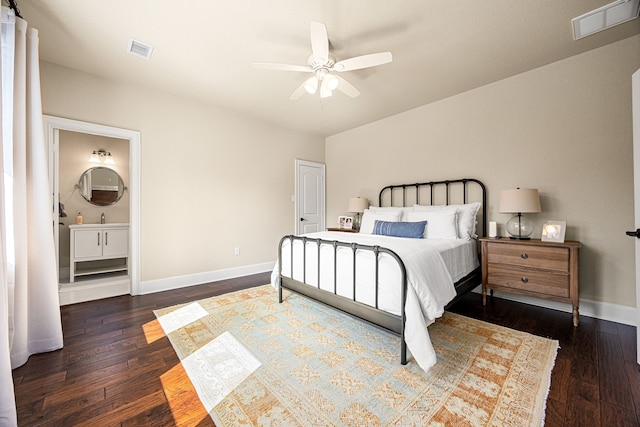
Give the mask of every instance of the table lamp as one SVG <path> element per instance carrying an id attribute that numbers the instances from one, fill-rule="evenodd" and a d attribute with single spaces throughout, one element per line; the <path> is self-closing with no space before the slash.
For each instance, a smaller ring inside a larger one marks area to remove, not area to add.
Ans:
<path id="1" fill-rule="evenodd" d="M 533 223 L 526 217 L 521 214 L 526 213 L 537 213 L 541 212 L 541 207 L 538 189 L 523 189 L 518 188 L 514 189 L 501 191 L 500 197 L 499 208 L 499 213 L 516 213 L 516 215 L 509 219 L 506 224 L 506 230 L 512 239 L 524 240 L 528 240 L 533 231 Z"/>
<path id="2" fill-rule="evenodd" d="M 350 197 L 348 207 L 348 212 L 352 213 L 356 213 L 356 218 L 355 216 L 353 227 L 355 230 L 359 230 L 360 226 L 360 216 L 369 206 L 368 199 L 364 198 L 356 197 L 351 199 Z"/>

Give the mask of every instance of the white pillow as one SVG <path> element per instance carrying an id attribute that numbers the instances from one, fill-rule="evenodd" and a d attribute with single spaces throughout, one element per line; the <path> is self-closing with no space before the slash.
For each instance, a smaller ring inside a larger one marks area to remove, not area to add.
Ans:
<path id="1" fill-rule="evenodd" d="M 386 210 L 377 212 L 370 209 L 365 209 L 363 213 L 360 229 L 359 233 L 372 234 L 376 220 L 394 222 L 398 222 L 401 216 L 401 212 L 399 209 L 395 210 Z"/>
<path id="2" fill-rule="evenodd" d="M 459 238 L 468 240 L 477 238 L 476 229 L 477 222 L 476 217 L 481 204 L 480 202 L 470 203 L 471 204 L 453 205 L 457 207 L 458 236 Z"/>
<path id="3" fill-rule="evenodd" d="M 408 215 L 410 223 L 411 222 L 427 220 L 427 225 L 425 229 L 425 239 L 457 239 L 457 209 L 453 207 L 434 210 L 427 210 L 410 212 Z"/>
<path id="4" fill-rule="evenodd" d="M 475 203 L 451 205 L 414 205 L 415 211 L 439 211 L 444 209 L 448 209 L 453 207 L 457 209 L 457 238 L 469 240 L 477 237 L 476 232 L 476 223 L 477 225 L 476 216 L 481 204 L 480 202 L 473 202 Z"/>
<path id="5" fill-rule="evenodd" d="M 413 206 L 407 207 L 382 207 L 370 206 L 369 209 L 375 212 L 386 212 L 395 211 L 399 210 L 401 213 L 400 221 L 405 222 L 409 221 L 408 220 L 408 213 L 414 211 L 414 207 Z"/>

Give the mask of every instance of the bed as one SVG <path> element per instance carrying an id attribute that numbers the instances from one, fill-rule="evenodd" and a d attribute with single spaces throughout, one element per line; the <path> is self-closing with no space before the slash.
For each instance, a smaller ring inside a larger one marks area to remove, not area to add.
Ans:
<path id="1" fill-rule="evenodd" d="M 325 231 L 298 236 L 288 235 L 282 238 L 278 246 L 278 260 L 273 270 L 272 283 L 279 291 L 279 302 L 283 301 L 283 288 L 318 301 L 399 334 L 401 338 L 400 363 L 407 364 L 407 348 L 421 368 L 428 371 L 436 362 L 436 356 L 429 338 L 427 327 L 443 314 L 444 310 L 461 296 L 482 283 L 481 279 L 477 236 L 484 236 L 486 228 L 486 190 L 483 182 L 470 178 L 452 180 L 390 185 L 380 190 L 377 207 L 373 206 L 364 211 L 360 233 Z"/>

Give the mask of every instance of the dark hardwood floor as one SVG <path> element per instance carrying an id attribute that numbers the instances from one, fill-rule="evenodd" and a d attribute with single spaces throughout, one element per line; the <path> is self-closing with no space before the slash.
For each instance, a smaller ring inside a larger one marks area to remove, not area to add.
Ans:
<path id="1" fill-rule="evenodd" d="M 143 296 L 125 296 L 61 307 L 65 348 L 54 352 L 32 356 L 27 364 L 13 371 L 19 422 L 21 426 L 45 425 L 50 426 L 90 425 L 94 426 L 163 426 L 184 425 L 209 426 L 214 425 L 201 405 L 168 340 L 163 334 L 152 311 L 156 309 L 267 283 L 270 275 L 266 273 L 247 277 Z M 581 316 L 579 328 L 573 328 L 570 314 L 494 298 L 483 308 L 479 294 L 466 294 L 450 311 L 490 322 L 559 340 L 560 348 L 553 373 L 546 414 L 546 426 L 640 426 L 640 370 L 636 362 L 636 333 L 633 327 Z"/>

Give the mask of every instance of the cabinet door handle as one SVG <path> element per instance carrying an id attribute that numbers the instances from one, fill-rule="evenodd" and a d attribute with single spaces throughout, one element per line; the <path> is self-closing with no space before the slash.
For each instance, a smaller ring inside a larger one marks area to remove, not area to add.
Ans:
<path id="1" fill-rule="evenodd" d="M 522 259 L 528 259 L 528 254 L 526 253 L 522 253 L 521 256 Z"/>
<path id="2" fill-rule="evenodd" d="M 100 234 L 98 231 L 97 236 L 97 246 L 100 246 Z"/>
<path id="3" fill-rule="evenodd" d="M 104 242 L 105 246 L 108 245 L 108 232 L 105 232 L 105 238 Z"/>
<path id="4" fill-rule="evenodd" d="M 526 277 L 522 277 L 521 279 L 522 283 L 528 283 L 528 278 Z"/>

